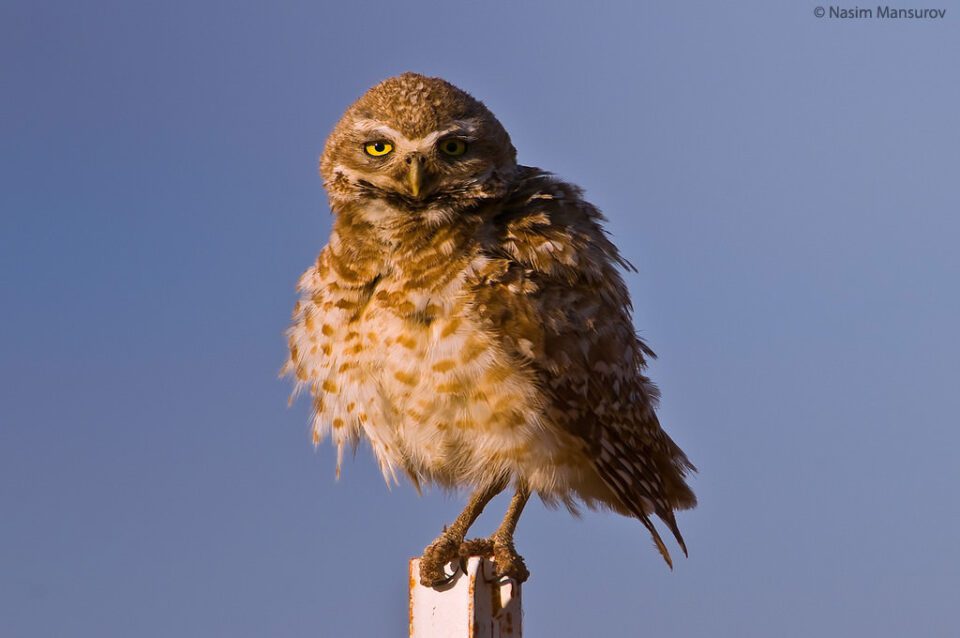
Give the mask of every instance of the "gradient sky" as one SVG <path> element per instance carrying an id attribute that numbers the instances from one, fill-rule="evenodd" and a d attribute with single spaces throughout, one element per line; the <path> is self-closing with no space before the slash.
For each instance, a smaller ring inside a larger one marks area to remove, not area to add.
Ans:
<path id="1" fill-rule="evenodd" d="M 287 407 L 289 381 L 278 379 L 296 278 L 325 243 L 331 220 L 315 165 L 326 135 L 347 105 L 373 83 L 406 69 L 443 76 L 484 100 L 510 131 L 523 163 L 541 166 L 580 184 L 608 216 L 614 240 L 641 272 L 629 275 L 638 329 L 660 355 L 650 371 L 663 390 L 662 422 L 701 470 L 693 483 L 702 505 L 678 517 L 692 554 L 669 572 L 638 521 L 593 512 L 578 520 L 533 501 L 520 524 L 516 541 L 534 574 L 523 592 L 528 637 L 637 636 L 678 637 L 957 636 L 960 564 L 960 341 L 960 82 L 960 5 L 946 1 L 947 17 L 931 23 L 817 19 L 809 2 L 672 3 L 474 2 L 60 2 L 5 0 L 0 18 L 0 635 L 12 638 L 369 637 L 406 636 L 406 564 L 456 515 L 464 498 L 385 485 L 366 447 L 334 482 L 334 450 L 309 444 L 306 401 Z M 506 504 L 500 498 L 476 529 L 492 531 Z"/>

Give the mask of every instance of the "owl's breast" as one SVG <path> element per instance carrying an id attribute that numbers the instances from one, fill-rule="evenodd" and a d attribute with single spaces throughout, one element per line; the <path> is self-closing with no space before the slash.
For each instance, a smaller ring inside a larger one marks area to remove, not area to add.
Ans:
<path id="1" fill-rule="evenodd" d="M 340 449 L 364 436 L 368 439 L 387 479 L 395 479 L 398 467 L 418 481 L 431 481 L 451 486 L 482 482 L 494 474 L 526 476 L 534 489 L 548 488 L 560 481 L 569 468 L 583 464 L 577 444 L 552 425 L 546 415 L 544 394 L 528 361 L 519 355 L 530 342 L 524 334 L 512 334 L 498 317 L 516 315 L 507 286 L 486 283 L 503 279 L 503 260 L 485 257 L 478 247 L 451 234 L 435 233 L 428 248 L 397 259 L 363 282 L 344 281 L 341 268 L 320 268 L 301 279 L 302 299 L 291 334 L 292 363 L 303 385 L 308 385 L 314 397 L 313 433 L 317 442 L 330 434 Z"/>
<path id="2" fill-rule="evenodd" d="M 290 338 L 298 375 L 314 395 L 314 435 L 318 441 L 330 433 L 341 448 L 363 433 L 371 444 L 386 476 L 394 477 L 397 466 L 418 479 L 453 485 L 468 482 L 493 467 L 527 462 L 533 440 L 542 435 L 540 396 L 531 372 L 504 352 L 500 337 L 480 320 L 475 307 L 478 301 L 471 283 L 486 259 L 475 255 L 457 261 L 449 258 L 413 272 L 398 268 L 381 276 L 362 299 L 359 292 L 334 281 L 312 281 L 315 289 L 304 295 Z"/>

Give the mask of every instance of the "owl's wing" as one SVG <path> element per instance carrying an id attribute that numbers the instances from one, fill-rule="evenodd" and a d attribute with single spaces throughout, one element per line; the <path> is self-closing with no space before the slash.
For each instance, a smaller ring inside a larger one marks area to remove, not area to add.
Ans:
<path id="1" fill-rule="evenodd" d="M 489 255 L 502 261 L 496 286 L 488 286 L 484 306 L 494 315 L 491 325 L 500 325 L 503 346 L 535 370 L 548 400 L 545 409 L 551 421 L 583 440 L 597 473 L 618 501 L 610 505 L 641 520 L 653 536 L 655 544 L 669 565 L 671 558 L 649 517 L 654 513 L 667 524 L 686 553 L 672 510 L 694 507 L 696 499 L 683 478 L 695 468 L 661 427 L 655 412 L 659 391 L 643 373 L 648 358 L 656 356 L 634 332 L 629 294 L 617 268 L 632 269 L 602 230 L 603 215 L 583 199 L 579 189 L 534 169 L 528 169 L 524 180 L 492 222 L 496 238 Z"/>

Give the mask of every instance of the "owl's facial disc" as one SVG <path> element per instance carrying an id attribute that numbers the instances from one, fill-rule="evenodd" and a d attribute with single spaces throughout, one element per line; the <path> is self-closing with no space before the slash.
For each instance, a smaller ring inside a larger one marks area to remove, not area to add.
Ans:
<path id="1" fill-rule="evenodd" d="M 473 153 L 474 147 L 483 149 L 483 140 L 477 135 L 476 126 L 469 122 L 458 122 L 454 125 L 413 139 L 382 122 L 371 120 L 359 120 L 353 124 L 357 151 L 351 159 L 355 161 L 338 165 L 337 170 L 362 190 L 380 192 L 391 197 L 399 197 L 415 206 L 426 205 L 453 192 L 462 192 L 468 187 L 479 183 L 489 175 L 493 167 L 488 155 Z"/>
<path id="2" fill-rule="evenodd" d="M 373 87 L 349 107 L 328 139 L 319 165 L 334 210 L 387 211 L 376 216 L 380 221 L 384 214 L 405 216 L 438 213 L 451 214 L 476 208 L 478 202 L 505 194 L 516 166 L 516 151 L 502 125 L 482 103 L 446 81 L 406 72 Z"/>

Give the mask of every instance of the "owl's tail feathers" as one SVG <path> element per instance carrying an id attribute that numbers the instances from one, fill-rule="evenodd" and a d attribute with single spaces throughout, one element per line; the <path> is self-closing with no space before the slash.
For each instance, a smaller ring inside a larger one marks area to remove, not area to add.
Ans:
<path id="1" fill-rule="evenodd" d="M 638 519 L 650 533 L 655 546 L 669 567 L 673 570 L 673 562 L 670 554 L 651 518 L 651 514 L 655 514 L 665 521 L 677 539 L 686 556 L 687 551 L 671 511 L 663 506 L 654 504 L 651 499 L 626 490 L 622 490 L 622 486 L 616 483 L 610 483 L 621 503 L 629 513 Z"/>
<path id="2" fill-rule="evenodd" d="M 661 445 L 650 452 L 656 466 L 657 471 L 663 483 L 664 496 L 668 506 L 659 508 L 657 513 L 669 526 L 673 518 L 672 510 L 682 510 L 694 508 L 697 503 L 696 497 L 685 479 L 692 473 L 696 473 L 697 469 L 682 450 L 666 433 L 661 430 L 661 434 L 663 438 Z"/>
<path id="3" fill-rule="evenodd" d="M 668 550 L 652 521 L 646 514 L 641 511 L 635 514 L 650 533 L 656 547 L 671 570 L 673 569 L 673 564 L 672 559 Z M 681 541 L 681 545 L 686 555 L 686 550 Z"/>
<path id="4" fill-rule="evenodd" d="M 664 522 L 672 532 L 676 541 L 682 550 L 685 556 L 689 556 L 685 542 L 678 527 L 673 511 L 669 510 L 663 512 L 658 512 L 658 515 Z M 668 559 L 668 565 L 670 562 Z"/>
<path id="5" fill-rule="evenodd" d="M 669 528 L 685 556 L 689 556 L 687 548 L 676 521 L 674 510 L 679 509 L 687 509 L 695 507 L 697 502 L 696 496 L 685 480 L 686 475 L 691 472 L 696 472 L 695 466 L 690 462 L 682 451 L 666 434 L 668 455 L 655 455 L 655 461 L 659 471 L 663 488 L 663 493 L 658 501 L 654 512 Z"/>
<path id="6" fill-rule="evenodd" d="M 634 514 L 651 534 L 654 544 L 669 567 L 673 570 L 673 562 L 670 554 L 658 531 L 648 515 L 644 510 L 630 506 L 630 508 Z M 667 525 L 685 556 L 689 556 L 686 545 L 678 526 L 672 510 L 666 509 L 658 508 L 655 510 L 658 517 Z"/>

